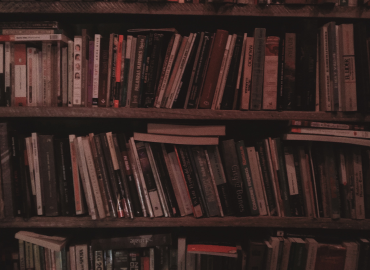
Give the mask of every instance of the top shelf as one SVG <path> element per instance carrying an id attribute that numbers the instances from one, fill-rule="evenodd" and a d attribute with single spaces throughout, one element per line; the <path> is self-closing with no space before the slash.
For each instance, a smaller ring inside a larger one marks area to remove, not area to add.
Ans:
<path id="1" fill-rule="evenodd" d="M 291 5 L 271 5 L 267 6 L 257 5 L 215 4 L 198 4 L 188 3 L 184 4 L 163 2 L 147 2 L 149 3 L 136 2 L 132 3 L 128 2 L 62 2 L 57 1 L 47 2 L 0 2 L 0 14 L 20 14 L 24 13 L 31 14 L 129 14 L 160 15 L 170 15 L 223 16 L 239 16 L 262 17 L 305 17 L 328 18 L 355 18 L 370 19 L 370 9 L 366 7 L 321 6 Z"/>

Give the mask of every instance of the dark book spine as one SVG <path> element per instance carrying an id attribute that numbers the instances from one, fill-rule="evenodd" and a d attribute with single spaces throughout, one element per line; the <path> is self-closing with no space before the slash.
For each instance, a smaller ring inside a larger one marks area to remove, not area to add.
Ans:
<path id="1" fill-rule="evenodd" d="M 268 202 L 268 206 L 270 211 L 270 215 L 272 216 L 277 215 L 277 208 L 273 188 L 271 185 L 271 181 L 270 176 L 268 170 L 267 160 L 267 156 L 265 152 L 265 149 L 263 145 L 263 142 L 258 142 L 260 143 L 257 143 L 256 149 L 259 155 L 260 164 L 262 173 L 262 177 L 265 188 L 266 196 Z"/>
<path id="2" fill-rule="evenodd" d="M 166 198 L 166 200 L 168 203 L 168 208 L 170 209 L 172 217 L 173 216 L 179 216 L 179 210 L 175 195 L 167 169 L 164 158 L 162 148 L 161 150 L 161 145 L 157 143 L 150 143 L 150 145 L 157 168 L 159 176 L 159 178 L 162 184 Z"/>
<path id="3" fill-rule="evenodd" d="M 283 92 L 284 86 L 284 76 L 285 56 L 285 45 L 286 39 L 285 41 L 285 36 L 281 36 L 280 38 L 280 42 L 281 46 L 279 46 L 279 52 L 278 81 L 278 87 L 277 104 L 277 108 L 279 111 L 283 110 L 283 96 L 284 90 Z"/>
<path id="4" fill-rule="evenodd" d="M 274 139 L 277 155 L 278 163 L 278 178 L 281 196 L 283 203 L 285 216 L 291 216 L 291 210 L 289 196 L 289 192 L 287 176 L 286 167 L 284 156 L 283 147 L 280 138 L 275 138 L 277 139 Z"/>
<path id="5" fill-rule="evenodd" d="M 140 35 L 137 38 L 137 42 L 135 60 L 134 74 L 132 75 L 134 76 L 133 81 L 133 87 L 131 96 L 131 100 L 130 107 L 138 107 L 139 105 L 140 91 L 141 79 L 141 75 L 143 59 L 146 41 L 146 36 Z"/>
<path id="6" fill-rule="evenodd" d="M 349 149 L 345 149 L 344 147 L 339 147 L 341 148 L 335 149 L 335 161 L 338 169 L 339 179 L 339 186 L 340 198 L 341 202 L 340 205 L 340 209 L 341 217 L 346 218 L 351 218 L 351 209 L 350 204 L 348 200 L 349 195 L 350 197 L 350 192 L 349 188 L 351 187 L 350 183 L 348 183 L 347 174 L 349 162 L 345 160 L 349 158 L 349 157 L 350 156 L 345 153 L 346 151 L 349 155 Z"/>
<path id="7" fill-rule="evenodd" d="M 111 188 L 112 192 L 112 197 L 117 207 L 116 211 L 118 217 L 124 217 L 124 211 L 119 191 L 119 188 L 118 184 L 114 170 L 112 159 L 110 151 L 107 137 L 105 133 L 101 133 L 103 134 L 99 134 L 100 138 L 101 146 L 103 150 L 104 155 L 108 173 L 107 176 L 108 176 L 108 180 L 110 183 Z"/>
<path id="8" fill-rule="evenodd" d="M 258 242 L 250 241 L 248 244 L 249 247 L 247 253 L 248 251 L 247 258 L 248 256 L 247 263 L 247 269 L 256 269 L 261 270 L 266 268 L 263 268 L 265 260 L 266 246 L 264 242 Z"/>
<path id="9" fill-rule="evenodd" d="M 19 147 L 21 155 L 19 160 L 22 174 L 23 175 L 22 190 L 22 195 L 24 199 L 23 202 L 23 219 L 27 219 L 32 216 L 35 215 L 36 206 L 35 205 L 33 196 L 32 191 L 30 174 L 28 160 L 27 150 L 24 136 L 20 136 L 18 140 Z"/>
<path id="10" fill-rule="evenodd" d="M 305 205 L 303 192 L 302 183 L 302 179 L 300 171 L 300 158 L 299 149 L 297 146 L 293 146 L 292 152 L 293 154 L 295 170 L 297 182 L 297 186 L 298 194 L 294 196 L 296 196 L 295 200 L 295 204 L 293 204 L 294 209 L 298 210 L 297 212 L 299 216 L 305 216 L 305 209 L 304 205 Z"/>
<path id="11" fill-rule="evenodd" d="M 6 99 L 5 92 L 6 94 L 5 85 L 5 46 L 4 44 L 0 44 L 0 106 L 6 106 Z"/>
<path id="12" fill-rule="evenodd" d="M 135 216 L 139 217 L 143 215 L 141 207 L 137 188 L 135 182 L 133 174 L 131 168 L 126 145 L 126 140 L 123 133 L 117 135 L 117 137 L 121 155 L 124 163 L 125 173 L 127 179 L 128 191 L 131 197 L 133 209 L 134 216 Z"/>
<path id="13" fill-rule="evenodd" d="M 253 59 L 252 80 L 250 102 L 250 110 L 261 110 L 262 105 L 263 83 L 265 55 L 266 32 L 266 28 L 256 28 L 254 35 L 254 54 Z"/>
<path id="14" fill-rule="evenodd" d="M 248 199 L 249 213 L 254 216 L 255 216 L 259 215 L 259 211 L 255 192 L 251 175 L 251 170 L 249 162 L 247 155 L 246 148 L 243 140 L 236 142 L 236 150 L 239 162 L 239 165 L 241 169 L 241 173 L 244 183 L 246 194 Z"/>
<path id="15" fill-rule="evenodd" d="M 239 166 L 236 149 L 234 139 L 223 141 L 221 145 L 222 155 L 224 167 L 226 178 L 228 182 L 231 189 L 231 193 L 233 196 L 234 204 L 236 208 L 236 216 L 246 216 L 248 212 L 248 202 L 247 196 L 241 176 L 240 168 Z"/>
<path id="16" fill-rule="evenodd" d="M 369 256 L 368 256 L 370 249 L 370 244 L 368 240 L 364 239 L 360 239 L 359 242 L 359 249 L 358 266 L 358 270 L 363 270 L 368 269 L 370 265 Z"/>
<path id="17" fill-rule="evenodd" d="M 108 202 L 112 217 L 117 217 L 117 200 L 111 186 L 109 176 L 107 171 L 107 167 L 105 159 L 104 150 L 103 151 L 101 136 L 95 134 L 94 139 L 98 158 L 101 170 L 104 185 Z M 121 210 L 123 209 L 118 209 Z"/>
<path id="18" fill-rule="evenodd" d="M 143 171 L 144 178 L 148 192 L 155 191 L 157 191 L 157 187 L 154 178 L 152 171 L 150 167 L 149 161 L 145 147 L 144 143 L 143 142 L 140 142 L 136 143 L 137 152 L 139 157 L 141 166 Z"/>
<path id="19" fill-rule="evenodd" d="M 11 150 L 9 146 L 8 127 L 8 123 L 0 123 L 0 144 L 1 166 L 2 185 L 3 193 L 4 207 L 4 211 L 5 217 L 14 217 L 15 213 L 14 192 L 13 182 L 11 176 L 12 166 L 10 156 L 11 158 Z"/>
<path id="20" fill-rule="evenodd" d="M 107 88 L 108 72 L 109 44 L 109 38 L 105 38 L 101 37 L 100 60 L 99 81 L 98 106 L 101 107 L 106 107 L 107 105 Z"/>
<path id="21" fill-rule="evenodd" d="M 231 61 L 228 75 L 226 81 L 226 83 L 222 100 L 221 105 L 221 109 L 224 110 L 229 110 L 233 109 L 234 98 L 235 99 L 239 98 L 239 93 L 235 93 L 236 91 L 237 77 L 238 79 L 239 64 L 241 56 L 243 41 L 243 35 L 239 34 L 238 35 L 235 44 Z"/>
<path id="22" fill-rule="evenodd" d="M 128 270 L 140 270 L 141 268 L 141 255 L 139 251 L 138 251 L 133 250 L 129 251 L 129 266 Z"/>
<path id="23" fill-rule="evenodd" d="M 71 189 L 72 179 L 72 174 L 71 167 L 68 168 L 68 164 L 65 163 L 68 158 L 70 161 L 70 153 L 65 152 L 66 149 L 65 144 L 67 144 L 69 150 L 69 141 L 61 139 L 54 139 L 55 166 L 56 172 L 56 178 L 59 185 L 60 206 L 61 215 L 66 216 L 72 215 L 74 209 L 74 205 L 70 200 L 72 195 L 73 199 L 73 194 L 68 193 L 73 193 L 73 189 Z"/>
<path id="24" fill-rule="evenodd" d="M 87 34 L 87 29 L 82 29 L 82 39 L 81 58 L 82 58 L 81 63 L 81 106 L 83 107 L 87 106 L 87 101 L 86 103 L 87 97 L 87 78 L 89 50 L 89 37 Z"/>
<path id="25" fill-rule="evenodd" d="M 228 31 L 218 29 L 214 39 L 214 43 L 210 57 L 208 69 L 206 75 L 204 84 L 202 88 L 202 93 L 200 99 L 199 108 L 206 109 L 210 109 L 213 99 L 215 93 L 218 75 L 222 62 L 222 60 L 228 37 Z"/>
<path id="26" fill-rule="evenodd" d="M 173 108 L 184 108 L 184 106 L 190 83 L 194 64 L 198 45 L 200 42 L 201 34 L 197 33 L 196 37 L 193 43 L 192 49 L 189 53 L 189 57 L 181 81 L 181 85 L 178 96 L 176 98 L 173 105 Z"/>
<path id="27" fill-rule="evenodd" d="M 60 214 L 59 209 L 59 196 L 58 185 L 56 176 L 55 171 L 54 150 L 53 141 L 53 135 L 38 135 L 39 142 L 38 140 L 39 145 L 40 173 L 41 184 L 42 186 L 43 200 L 45 207 L 45 216 L 57 216 Z"/>
<path id="28" fill-rule="evenodd" d="M 367 32 L 365 23 L 361 22 L 354 23 L 354 41 L 355 59 L 356 81 L 357 103 L 357 110 L 363 112 L 368 112 L 370 109 L 370 81 L 369 72 L 368 53 L 366 40 L 367 36 Z"/>
<path id="29" fill-rule="evenodd" d="M 294 110 L 296 104 L 295 99 L 296 101 L 295 93 L 296 95 L 296 33 L 286 33 L 284 42 L 285 46 L 284 60 L 283 85 L 283 91 L 282 110 Z"/>
<path id="30" fill-rule="evenodd" d="M 362 149 L 362 160 L 363 178 L 366 179 L 370 179 L 370 149 Z M 369 181 L 365 181 L 363 182 L 364 186 L 364 193 L 365 211 L 365 218 L 370 218 L 370 183 Z"/>
<path id="31" fill-rule="evenodd" d="M 21 171 L 21 163 L 23 162 L 20 162 L 21 156 L 22 153 L 20 151 L 18 142 L 19 138 L 19 136 L 16 131 L 12 131 L 11 134 L 11 154 L 12 172 L 12 176 L 14 196 L 14 206 L 15 214 L 19 216 L 23 214 L 22 211 L 23 200 L 25 199 L 22 195 L 22 182 L 24 181 L 23 177 L 23 173 Z"/>
<path id="32" fill-rule="evenodd" d="M 143 52 L 142 65 L 141 69 L 140 82 L 139 92 L 138 105 L 140 107 L 142 107 L 143 98 L 143 94 L 146 90 L 147 83 L 145 78 L 145 74 L 146 76 L 148 70 L 147 69 L 150 61 L 151 53 L 151 52 L 153 48 L 153 42 L 154 36 L 152 31 L 150 34 L 146 35 L 145 42 L 145 44 Z"/>
<path id="33" fill-rule="evenodd" d="M 116 270 L 129 269 L 129 263 L 130 265 L 129 259 L 129 255 L 127 250 L 114 250 L 113 253 L 113 270 Z"/>
<path id="34" fill-rule="evenodd" d="M 315 111 L 316 81 L 316 72 L 317 44 L 317 32 L 318 26 L 317 19 L 310 20 L 304 19 L 301 25 L 303 29 L 298 32 L 297 53 L 298 51 L 297 59 L 300 59 L 297 63 L 297 87 L 295 90 L 299 89 L 302 94 L 301 100 L 302 110 Z M 336 102 L 338 109 L 339 105 L 338 96 L 342 94 L 338 92 L 338 81 L 339 63 L 333 64 L 334 84 L 334 94 L 337 93 Z M 336 49 L 335 40 L 334 41 L 334 49 Z M 334 27 L 334 35 L 335 33 L 335 25 Z M 336 63 L 336 55 L 334 59 Z M 335 52 L 337 55 L 339 52 Z"/>
<path id="35" fill-rule="evenodd" d="M 204 73 L 207 58 L 210 52 L 211 43 L 211 38 L 210 33 L 205 33 L 203 42 L 202 47 L 200 53 L 199 59 L 197 64 L 195 73 L 194 80 L 191 86 L 189 97 L 188 101 L 187 108 L 196 108 L 198 103 L 197 101 L 199 97 L 200 91 L 201 86 L 205 72 Z"/>
<path id="36" fill-rule="evenodd" d="M 164 36 L 158 33 L 154 33 L 152 48 L 150 52 L 148 51 L 150 55 L 147 59 L 146 72 L 144 81 L 145 87 L 142 97 L 141 101 L 142 107 L 153 107 L 154 102 L 156 93 L 156 80 L 158 72 L 160 59 L 160 54 L 162 49 Z"/>
<path id="37" fill-rule="evenodd" d="M 113 34 L 113 38 L 112 55 L 112 60 L 111 67 L 109 67 L 111 70 L 111 77 L 107 79 L 111 80 L 110 87 L 111 88 L 107 90 L 110 91 L 109 106 L 113 107 L 113 100 L 116 95 L 117 90 L 118 92 L 116 81 L 116 67 L 117 59 L 118 39 L 118 34 Z"/>
<path id="38" fill-rule="evenodd" d="M 200 191 L 196 182 L 195 176 L 188 152 L 187 151 L 186 146 L 176 145 L 174 148 L 178 159 L 181 171 L 186 184 L 188 193 L 192 204 L 193 212 L 195 217 L 199 217 L 203 216 L 203 213 L 201 203 Z"/>

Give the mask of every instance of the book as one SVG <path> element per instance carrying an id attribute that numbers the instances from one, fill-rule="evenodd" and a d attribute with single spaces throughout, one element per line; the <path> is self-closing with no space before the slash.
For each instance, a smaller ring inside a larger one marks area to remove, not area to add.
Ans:
<path id="1" fill-rule="evenodd" d="M 233 246 L 214 245 L 204 244 L 188 244 L 187 247 L 187 254 L 202 254 L 216 256 L 229 257 L 233 258 L 237 258 L 238 254 L 237 253 L 237 247 Z"/>
<path id="2" fill-rule="evenodd" d="M 347 124 L 339 123 L 330 123 L 324 122 L 308 121 L 290 120 L 289 123 L 289 125 L 295 126 L 299 126 L 317 128 L 337 129 L 350 130 L 364 130 L 364 126 L 360 125 Z"/>
<path id="3" fill-rule="evenodd" d="M 177 125 L 171 124 L 147 123 L 147 133 L 160 134 L 170 135 L 191 136 L 223 136 L 227 135 L 225 130 L 227 128 L 223 125 Z"/>
<path id="4" fill-rule="evenodd" d="M 346 248 L 339 244 L 333 244 L 319 243 L 317 250 L 317 254 L 316 258 L 315 269 L 319 270 L 332 268 L 333 269 L 343 269 L 345 261 L 346 253 Z"/>
<path id="5" fill-rule="evenodd" d="M 282 109 L 287 110 L 291 110 L 295 108 L 296 102 L 296 96 L 295 98 L 296 90 L 296 33 L 285 33 L 284 46 L 285 51 L 284 52 L 284 59 L 283 78 Z"/>
<path id="6" fill-rule="evenodd" d="M 341 143 L 359 145 L 366 146 L 370 146 L 370 141 L 366 139 L 350 138 L 346 137 L 328 136 L 322 135 L 302 134 L 284 134 L 283 138 L 284 140 L 301 141 L 315 141 L 328 142 Z"/>
<path id="7" fill-rule="evenodd" d="M 26 82 L 27 76 L 26 77 L 27 65 L 26 66 L 27 59 L 26 44 L 14 44 L 14 56 L 17 61 L 15 61 L 15 96 L 15 106 L 27 106 L 27 95 L 26 97 L 27 89 L 26 85 L 27 86 Z"/>
<path id="8" fill-rule="evenodd" d="M 252 67 L 253 62 L 254 46 L 254 37 L 247 37 L 246 46 L 245 51 L 246 49 L 245 55 L 243 71 L 242 84 L 241 90 L 240 105 L 240 109 L 243 110 L 247 110 L 249 109 L 250 101 L 251 85 Z"/>
<path id="9" fill-rule="evenodd" d="M 134 132 L 134 140 L 139 141 L 153 142 L 164 143 L 180 144 L 185 145 L 217 145 L 218 143 L 218 137 L 211 137 L 181 136 L 174 136 L 168 135 L 154 134 L 150 134 Z"/>
<path id="10" fill-rule="evenodd" d="M 14 237 L 17 239 L 30 243 L 55 251 L 61 251 L 64 246 L 65 246 L 67 242 L 67 238 L 56 236 L 50 236 L 38 234 L 32 232 L 24 231 L 20 231 L 16 233 Z"/>

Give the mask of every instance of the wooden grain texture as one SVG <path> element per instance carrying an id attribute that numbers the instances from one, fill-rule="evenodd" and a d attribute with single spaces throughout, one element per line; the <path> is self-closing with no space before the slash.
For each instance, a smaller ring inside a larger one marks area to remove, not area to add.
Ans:
<path id="1" fill-rule="evenodd" d="M 359 113 L 347 113 L 315 112 L 291 111 L 277 112 L 279 111 L 241 111 L 235 110 L 231 111 L 213 110 L 172 109 L 138 108 L 121 108 L 117 109 L 111 108 L 95 108 L 41 107 L 0 107 L 0 117 L 48 117 L 71 118 L 115 118 L 138 119 L 178 119 L 201 120 L 303 120 L 330 121 L 334 122 L 338 121 L 353 122 L 370 122 L 370 115 L 366 115 Z"/>
<path id="2" fill-rule="evenodd" d="M 143 228 L 172 227 L 227 227 L 284 228 L 301 228 L 306 229 L 310 228 L 325 229 L 341 229 L 366 230 L 370 230 L 370 220 L 351 220 L 347 219 L 333 220 L 327 218 L 319 219 L 312 219 L 304 217 L 283 218 L 275 217 L 244 217 L 204 218 L 198 219 L 189 216 L 178 218 L 156 218 L 152 219 L 148 218 L 122 219 L 117 219 L 107 218 L 103 220 L 92 221 L 90 217 L 33 217 L 28 221 L 23 221 L 22 218 L 8 218 L 0 220 L 0 228 L 135 228 L 139 227 Z"/>
<path id="3" fill-rule="evenodd" d="M 142 3 L 136 2 L 134 3 L 120 2 L 59 2 L 55 1 L 51 2 L 42 2 L 35 1 L 31 2 L 0 2 L 0 13 L 26 13 L 30 14 L 47 13 L 90 14 L 143 14 L 166 15 L 204 15 L 227 16 L 263 16 L 290 17 L 312 17 L 345 18 L 370 18 L 370 11 L 365 7 L 322 6 L 284 5 L 271 5 L 267 6 L 259 5 L 248 5 L 220 4 L 216 5 L 212 4 L 196 4 L 188 3 L 184 4 L 160 2 L 150 3 Z"/>

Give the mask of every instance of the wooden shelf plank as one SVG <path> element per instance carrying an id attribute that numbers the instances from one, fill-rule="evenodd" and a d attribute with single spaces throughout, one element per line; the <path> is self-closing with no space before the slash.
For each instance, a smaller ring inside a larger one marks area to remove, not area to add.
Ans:
<path id="1" fill-rule="evenodd" d="M 325 112 L 282 111 L 284 112 L 272 111 L 241 111 L 235 110 L 231 111 L 211 110 L 172 109 L 136 108 L 121 108 L 117 109 L 111 108 L 83 108 L 51 107 L 0 107 L 0 117 L 46 117 L 69 118 L 121 118 L 144 119 L 178 119 L 201 120 L 291 120 L 333 121 L 354 122 L 370 122 L 370 115 L 366 115 L 359 113 L 349 113 L 338 112 L 337 113 Z"/>
<path id="2" fill-rule="evenodd" d="M 335 18 L 370 18 L 370 10 L 365 7 L 322 6 L 288 5 L 272 5 L 264 6 L 258 5 L 210 4 L 196 4 L 188 3 L 184 4 L 160 2 L 152 3 L 141 3 L 137 2 L 133 3 L 125 2 L 59 2 L 56 1 L 50 2 L 36 2 L 0 2 L 0 13 L 18 13 L 37 14 L 50 13 L 87 14 L 139 14 L 162 15 L 192 15 L 231 16 L 256 16 L 263 17 L 267 16 L 282 17 L 312 17 Z"/>
<path id="3" fill-rule="evenodd" d="M 90 217 L 32 217 L 29 221 L 25 221 L 21 218 L 7 218 L 0 220 L 0 228 L 124 228 L 135 228 L 140 227 L 144 228 L 169 227 L 228 227 L 284 228 L 321 229 L 370 230 L 370 220 L 352 220 L 348 219 L 332 220 L 327 218 L 319 219 L 311 219 L 304 217 L 286 217 L 282 218 L 276 217 L 235 217 L 213 218 L 205 218 L 197 219 L 190 217 L 172 218 L 156 218 L 152 219 L 148 218 L 122 219 L 115 219 L 107 218 L 103 220 L 92 221 Z"/>

